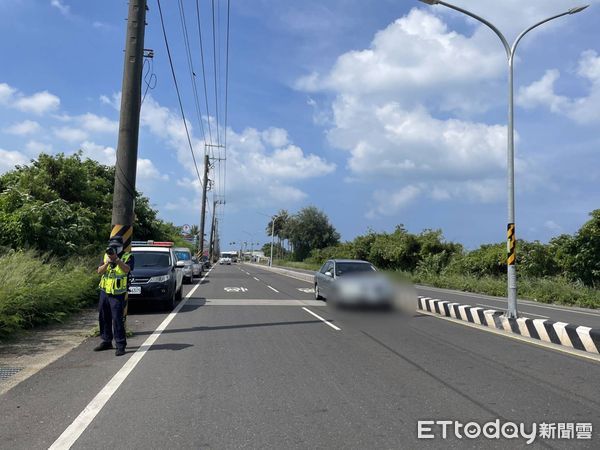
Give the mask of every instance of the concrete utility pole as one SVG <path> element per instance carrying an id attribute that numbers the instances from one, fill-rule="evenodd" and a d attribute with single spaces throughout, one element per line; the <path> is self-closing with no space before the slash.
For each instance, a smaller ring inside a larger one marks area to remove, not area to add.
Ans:
<path id="1" fill-rule="evenodd" d="M 142 76 L 144 53 L 144 40 L 146 9 L 146 0 L 130 0 L 126 36 L 123 78 L 118 141 L 116 157 L 111 237 L 118 236 L 122 237 L 125 251 L 130 251 L 133 231 L 136 177 L 141 95 Z"/>
<path id="2" fill-rule="evenodd" d="M 518 318 L 517 299 L 516 250 L 515 215 L 514 150 L 514 63 L 517 46 L 523 37 L 532 30 L 548 22 L 561 17 L 578 13 L 586 9 L 589 5 L 576 7 L 550 17 L 538 22 L 521 32 L 511 45 L 500 30 L 489 21 L 465 9 L 441 0 L 419 0 L 430 5 L 441 5 L 462 13 L 482 23 L 492 30 L 500 39 L 505 49 L 508 65 L 508 113 L 507 166 L 508 215 L 507 226 L 507 294 L 508 306 L 506 314 L 508 318 Z"/>
<path id="3" fill-rule="evenodd" d="M 208 185 L 209 158 L 208 154 L 205 154 L 204 159 L 203 189 L 202 196 L 201 214 L 200 233 L 200 256 L 203 256 L 204 248 L 204 234 L 205 226 L 206 204 L 206 197 Z"/>
<path id="4" fill-rule="evenodd" d="M 212 220 L 210 236 L 209 245 L 209 261 L 212 261 L 214 257 L 215 247 L 215 241 L 217 221 L 216 216 L 216 209 L 217 205 L 224 204 L 224 202 L 220 200 L 213 200 L 213 216 Z"/>

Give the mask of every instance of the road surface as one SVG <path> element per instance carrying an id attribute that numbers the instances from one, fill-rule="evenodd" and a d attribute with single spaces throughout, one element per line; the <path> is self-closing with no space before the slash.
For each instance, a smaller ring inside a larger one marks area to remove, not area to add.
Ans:
<path id="1" fill-rule="evenodd" d="M 600 364 L 422 314 L 404 318 L 376 313 L 356 313 L 331 310 L 325 303 L 315 301 L 309 283 L 248 265 L 216 266 L 202 284 L 186 286 L 185 295 L 192 293 L 159 335 L 155 331 L 169 315 L 137 308 L 127 321 L 136 334 L 129 340 L 128 355 L 117 359 L 112 352 L 92 353 L 96 340 L 92 338 L 0 397 L 0 449 L 40 449 L 67 442 L 77 449 L 116 448 L 172 449 L 225 448 L 501 448 L 525 446 L 523 438 L 510 441 L 448 437 L 417 440 L 417 420 L 454 420 L 484 424 L 489 421 L 538 423 L 593 423 L 592 440 L 536 440 L 530 448 L 597 448 L 600 428 Z M 136 353 L 149 337 L 155 341 Z"/>

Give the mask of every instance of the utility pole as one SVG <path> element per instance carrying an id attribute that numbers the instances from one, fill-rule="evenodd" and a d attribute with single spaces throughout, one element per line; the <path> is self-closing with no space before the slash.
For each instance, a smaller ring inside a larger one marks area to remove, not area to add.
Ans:
<path id="1" fill-rule="evenodd" d="M 204 249 L 204 234 L 205 226 L 206 204 L 206 197 L 208 185 L 209 158 L 207 152 L 204 157 L 204 164 L 203 187 L 202 198 L 201 213 L 200 236 L 200 257 L 204 256 L 203 255 Z"/>
<path id="2" fill-rule="evenodd" d="M 142 73 L 144 54 L 144 40 L 146 9 L 146 0 L 130 0 L 129 4 L 124 63 L 118 142 L 116 156 L 114 192 L 113 201 L 111 237 L 120 236 L 123 240 L 125 251 L 130 251 L 133 231 L 136 176 L 141 96 Z"/>
<path id="3" fill-rule="evenodd" d="M 216 234 L 215 234 L 217 222 L 216 215 L 216 209 L 217 205 L 224 204 L 223 200 L 213 200 L 213 216 L 212 220 L 210 236 L 209 245 L 209 261 L 212 261 L 214 257 L 215 243 L 215 238 Z"/>

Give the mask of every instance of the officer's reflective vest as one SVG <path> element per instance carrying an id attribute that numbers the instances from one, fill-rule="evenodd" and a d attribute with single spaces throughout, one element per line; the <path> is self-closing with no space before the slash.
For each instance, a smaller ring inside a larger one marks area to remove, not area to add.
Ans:
<path id="1" fill-rule="evenodd" d="M 99 286 L 101 290 L 105 291 L 108 295 L 120 295 L 127 292 L 127 280 L 128 276 L 116 263 L 113 268 L 109 265 L 106 272 L 102 275 Z M 127 263 L 131 255 L 130 253 L 124 253 L 121 259 L 124 263 Z M 104 263 L 106 263 L 110 260 L 106 254 L 104 257 Z"/>

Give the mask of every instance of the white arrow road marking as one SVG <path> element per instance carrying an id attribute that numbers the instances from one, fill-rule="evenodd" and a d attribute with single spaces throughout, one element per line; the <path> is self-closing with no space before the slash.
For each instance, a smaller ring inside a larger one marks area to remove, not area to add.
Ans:
<path id="1" fill-rule="evenodd" d="M 224 290 L 227 292 L 247 292 L 248 290 L 247 288 L 243 287 L 224 287 Z"/>

